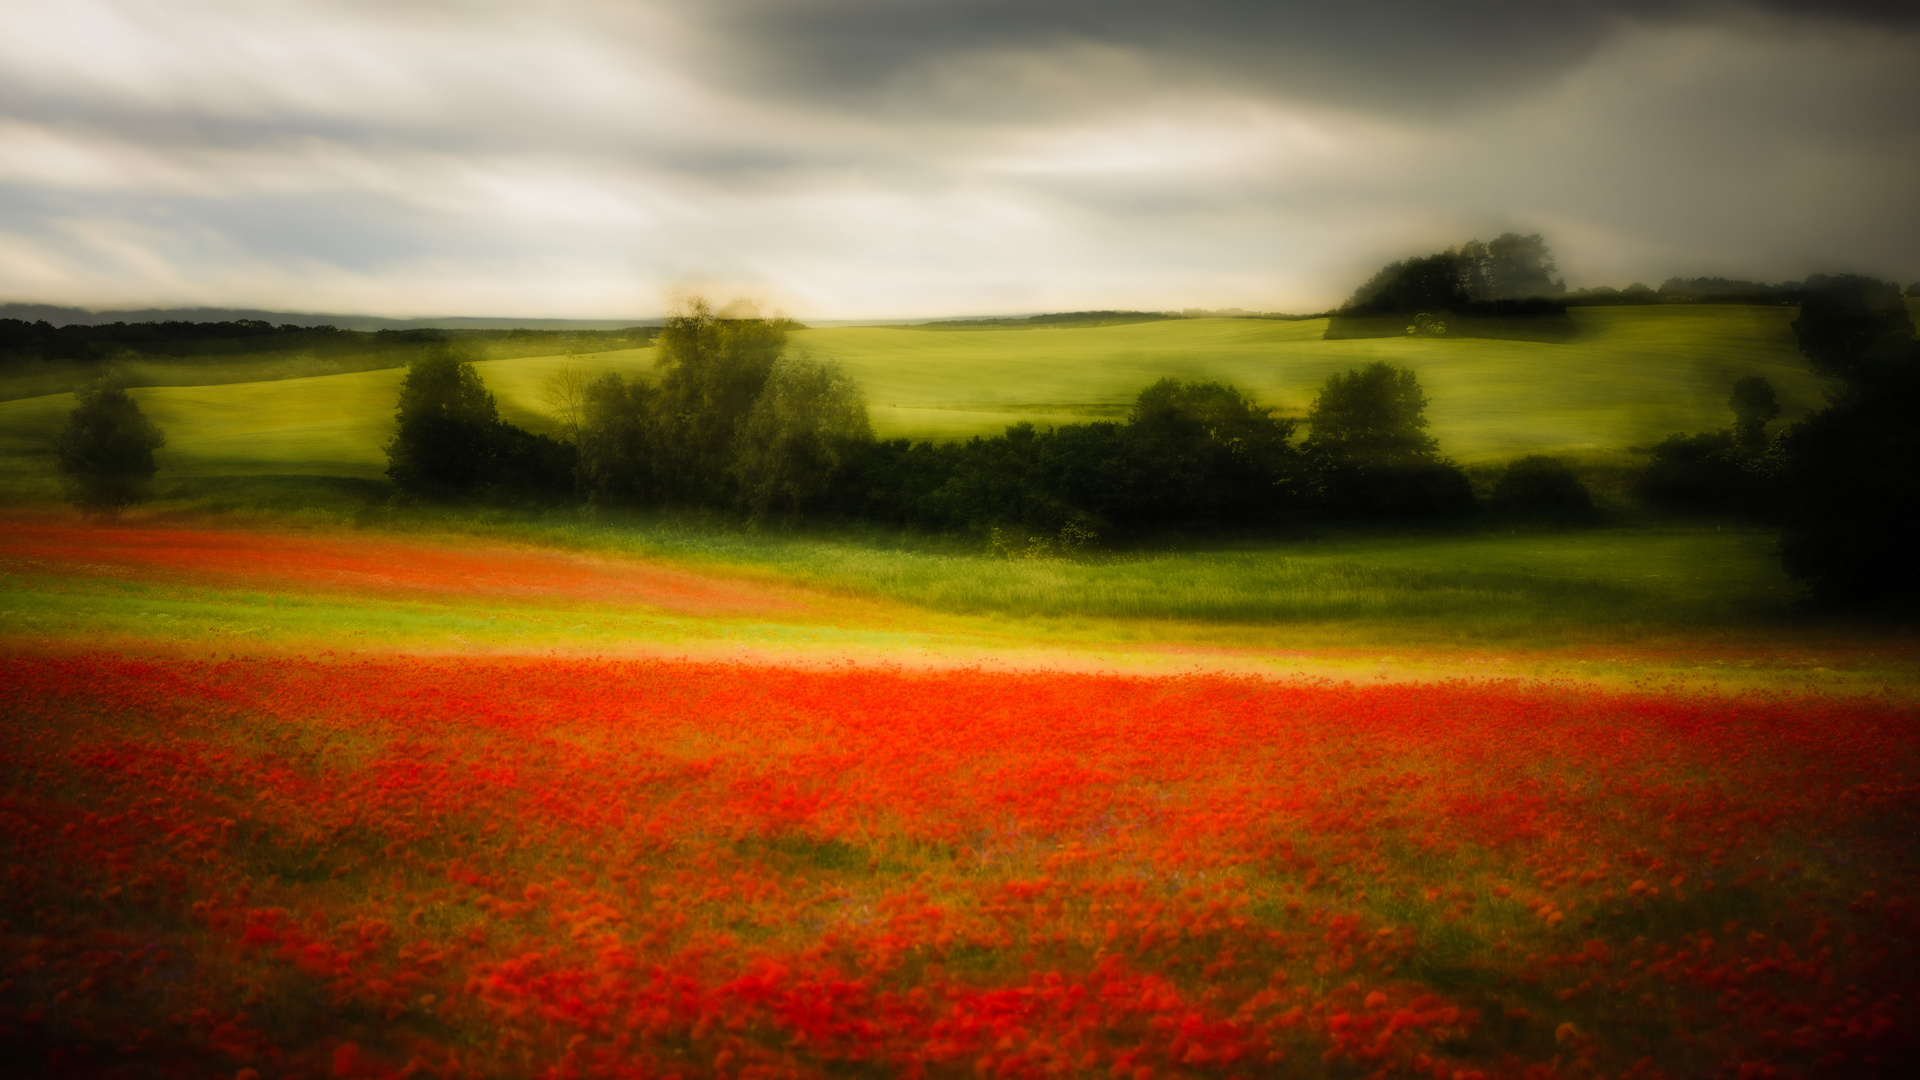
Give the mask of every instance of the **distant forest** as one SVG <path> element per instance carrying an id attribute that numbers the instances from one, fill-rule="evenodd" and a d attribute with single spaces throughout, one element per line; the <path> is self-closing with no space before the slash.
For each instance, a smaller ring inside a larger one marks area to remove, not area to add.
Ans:
<path id="1" fill-rule="evenodd" d="M 1652 304 L 1746 304 L 1799 306 L 1805 296 L 1805 283 L 1794 281 L 1773 284 L 1720 277 L 1670 278 L 1657 288 L 1636 282 L 1620 290 L 1607 285 L 1568 291 L 1542 236 L 1506 233 L 1489 242 L 1470 241 L 1433 254 L 1397 261 L 1382 268 L 1330 314 L 1327 339 L 1416 335 L 1566 341 L 1576 332 L 1567 312 L 1570 307 Z M 1920 293 L 1918 282 L 1906 294 Z"/>
<path id="2" fill-rule="evenodd" d="M 311 327 L 246 319 L 206 324 L 180 321 L 53 325 L 45 320 L 0 319 L 0 400 L 68 391 L 113 370 L 118 381 L 128 386 L 183 385 L 305 377 L 405 366 L 424 351 L 457 343 L 488 359 L 636 348 L 649 344 L 658 327 L 637 326 L 618 330 L 458 329 L 390 329 L 359 331 L 324 325 Z"/>

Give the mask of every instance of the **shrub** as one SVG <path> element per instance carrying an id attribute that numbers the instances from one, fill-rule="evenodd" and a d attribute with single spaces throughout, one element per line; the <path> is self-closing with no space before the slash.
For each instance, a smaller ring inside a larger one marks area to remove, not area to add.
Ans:
<path id="1" fill-rule="evenodd" d="M 1513 518 L 1563 524 L 1576 524 L 1594 521 L 1598 516 L 1588 489 L 1561 460 L 1549 456 L 1531 455 L 1511 463 L 1493 489 L 1490 501 L 1495 512 Z"/>

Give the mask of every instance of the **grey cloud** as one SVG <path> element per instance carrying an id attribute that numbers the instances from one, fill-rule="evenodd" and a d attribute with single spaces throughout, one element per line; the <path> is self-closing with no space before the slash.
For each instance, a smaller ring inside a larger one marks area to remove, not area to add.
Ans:
<path id="1" fill-rule="evenodd" d="M 1173 82 L 1284 94 L 1290 99 L 1428 115 L 1537 87 L 1582 62 L 1625 20 L 1721 21 L 1749 12 L 1770 12 L 1893 26 L 1920 24 L 1920 7 L 1895 0 L 1780 0 L 1742 5 L 1657 0 L 1352 0 L 1342 3 L 1258 0 L 937 0 L 711 0 L 698 6 L 719 40 L 720 74 L 758 89 L 800 94 L 847 108 L 999 113 L 1044 111 L 1053 103 L 1038 83 L 1010 72 L 1010 59 L 1057 67 L 1127 57 L 1104 83 L 1093 69 L 1077 80 L 1092 98 L 1130 90 L 1151 93 Z"/>
<path id="2" fill-rule="evenodd" d="M 1909 194 L 1920 182 L 1920 36 L 1905 5 L 1778 3 L 1765 7 L 1642 1 L 1305 4 L 848 0 L 553 0 L 546 4 L 176 0 L 167 23 L 137 0 L 66 0 L 126 19 L 111 50 L 73 28 L 0 40 L 0 298 L 146 304 L 172 301 L 338 310 L 596 315 L 649 309 L 677 281 L 762 292 L 801 315 L 825 318 L 1098 306 L 1316 308 L 1335 302 L 1379 262 L 1510 228 L 1548 233 L 1576 284 L 1698 273 L 1783 277 L 1832 268 L 1920 276 L 1920 221 Z"/>

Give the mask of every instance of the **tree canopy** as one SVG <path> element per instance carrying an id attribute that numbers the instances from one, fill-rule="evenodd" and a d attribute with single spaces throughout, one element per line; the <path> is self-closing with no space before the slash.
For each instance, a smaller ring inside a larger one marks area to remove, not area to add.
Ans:
<path id="1" fill-rule="evenodd" d="M 1920 485 L 1920 350 L 1911 319 L 1895 285 L 1856 275 L 1810 277 L 1799 319 L 1793 324 L 1802 351 L 1816 370 L 1839 379 L 1829 407 L 1803 419 L 1782 436 L 1779 476 L 1784 518 L 1780 547 L 1784 569 L 1807 582 L 1816 599 L 1836 605 L 1878 607 L 1911 616 L 1920 595 Z"/>
<path id="2" fill-rule="evenodd" d="M 1414 464 L 1436 457 L 1439 443 L 1425 432 L 1428 424 L 1424 411 L 1429 402 L 1414 373 L 1379 360 L 1368 366 L 1329 376 L 1310 408 L 1306 419 L 1311 431 L 1304 448 L 1313 455 L 1373 465 Z"/>
<path id="3" fill-rule="evenodd" d="M 166 444 L 164 433 L 140 411 L 138 403 L 121 386 L 101 384 L 76 391 L 76 407 L 70 412 L 68 425 L 55 439 L 56 460 L 69 501 L 84 512 L 112 519 L 124 508 L 143 502 L 151 496 L 151 481 L 157 470 L 153 452 Z"/>

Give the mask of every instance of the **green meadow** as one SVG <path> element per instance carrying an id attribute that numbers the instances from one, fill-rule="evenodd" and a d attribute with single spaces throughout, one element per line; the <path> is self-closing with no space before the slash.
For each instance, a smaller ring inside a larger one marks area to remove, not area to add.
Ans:
<path id="1" fill-rule="evenodd" d="M 1317 530 L 1282 537 L 1168 536 L 1155 544 L 1061 561 L 991 558 L 974 538 L 917 536 L 874 529 L 760 533 L 706 518 L 539 509 L 391 507 L 382 475 L 401 369 L 263 382 L 135 389 L 142 407 L 168 434 L 150 520 L 206 521 L 209 514 L 261 523 L 365 528 L 446 538 L 489 538 L 652 559 L 939 613 L 950 633 L 988 632 L 1101 641 L 1203 640 L 1252 646 L 1389 643 L 1567 646 L 1599 642 L 1699 641 L 1714 628 L 1793 625 L 1797 588 L 1780 570 L 1766 529 L 1648 521 L 1627 511 L 1611 527 L 1569 532 L 1382 534 Z M 1559 452 L 1578 462 L 1615 507 L 1637 457 L 1628 448 L 1728 423 L 1725 399 L 1735 378 L 1760 373 L 1778 387 L 1787 422 L 1819 405 L 1823 390 L 1794 349 L 1790 308 L 1679 306 L 1574 309 L 1581 333 L 1569 344 L 1443 338 L 1322 341 L 1323 320 L 1193 319 L 1094 328 L 967 331 L 853 327 L 798 331 L 794 347 L 837 359 L 865 385 L 882 435 L 940 439 L 994 433 L 1010 422 L 1065 423 L 1122 415 L 1137 389 L 1161 376 L 1229 381 L 1283 412 L 1300 415 L 1326 375 L 1380 358 L 1416 370 L 1431 400 L 1428 413 L 1443 449 L 1486 478 L 1500 462 L 1528 452 Z M 72 403 L 64 394 L 0 403 L 0 455 L 9 502 L 46 505 L 58 499 L 49 446 Z M 653 367 L 651 348 L 597 354 L 489 360 L 477 364 L 508 421 L 551 430 L 539 407 L 541 381 L 564 364 L 641 375 Z M 14 621 L 34 607 L 44 619 L 96 602 L 55 584 L 30 603 L 15 578 Z M 656 621 L 611 632 L 668 641 L 683 632 Z M 591 631 L 544 630 L 554 640 L 603 641 L 601 624 Z M 110 620 L 116 633 L 154 624 L 132 610 Z M 270 622 L 292 633 L 307 616 L 287 608 Z M 753 630 L 751 639 L 780 639 L 790 630 Z"/>
<path id="2" fill-rule="evenodd" d="M 1119 417 L 1140 388 L 1163 376 L 1229 382 L 1284 414 L 1300 416 L 1327 375 L 1379 359 L 1414 369 L 1430 399 L 1428 415 L 1444 452 L 1465 463 L 1491 462 L 1535 452 L 1604 457 L 1678 432 L 1723 427 L 1730 421 L 1725 401 L 1733 380 L 1754 373 L 1768 378 L 1779 391 L 1786 423 L 1819 406 L 1824 388 L 1795 350 L 1787 308 L 1676 305 L 1573 309 L 1581 333 L 1569 344 L 1442 338 L 1321 341 L 1325 320 L 1195 319 L 1076 329 L 937 331 L 887 327 L 818 328 L 793 334 L 794 347 L 837 360 L 865 385 L 876 430 L 884 437 L 945 439 L 997 433 L 1010 423 L 1056 424 Z M 401 369 L 386 369 L 270 382 L 137 389 L 134 394 L 170 439 L 159 457 L 164 478 L 261 475 L 382 477 Z M 0 454 L 16 487 L 46 473 L 47 443 L 64 422 L 70 394 L 0 402 Z M 540 410 L 540 382 L 569 358 L 553 356 L 482 361 L 477 365 L 509 421 L 537 430 L 553 427 Z M 581 356 L 572 360 L 590 372 L 649 373 L 655 356 L 650 348 Z"/>

